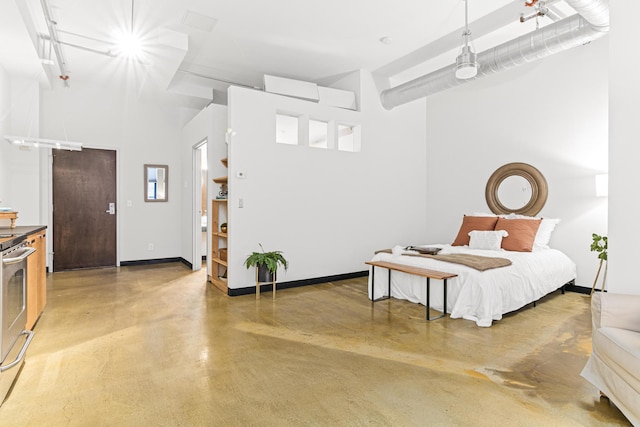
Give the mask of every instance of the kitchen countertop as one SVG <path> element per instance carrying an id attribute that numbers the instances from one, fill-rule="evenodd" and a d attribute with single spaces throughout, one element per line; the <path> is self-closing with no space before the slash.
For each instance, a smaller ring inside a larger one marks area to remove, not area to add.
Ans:
<path id="1" fill-rule="evenodd" d="M 7 249 L 21 242 L 26 239 L 26 236 L 46 229 L 48 227 L 43 225 L 37 226 L 17 226 L 14 228 L 4 227 L 0 227 L 0 251 Z"/>

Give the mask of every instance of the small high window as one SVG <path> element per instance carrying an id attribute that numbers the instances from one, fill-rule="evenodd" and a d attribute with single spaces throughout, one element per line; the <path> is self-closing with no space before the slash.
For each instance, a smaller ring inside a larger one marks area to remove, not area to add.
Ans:
<path id="1" fill-rule="evenodd" d="M 299 121 L 298 117 L 290 115 L 280 114 L 276 114 L 276 142 L 281 144 L 296 145 L 298 144 L 298 131 Z"/>
<path id="2" fill-rule="evenodd" d="M 309 120 L 309 147 L 328 149 L 328 123 L 323 121 L 313 120 Z"/>
<path id="3" fill-rule="evenodd" d="M 343 124 L 338 124 L 338 150 L 343 151 L 355 152 L 360 151 L 360 137 L 359 133 L 360 131 L 359 127 Z"/>

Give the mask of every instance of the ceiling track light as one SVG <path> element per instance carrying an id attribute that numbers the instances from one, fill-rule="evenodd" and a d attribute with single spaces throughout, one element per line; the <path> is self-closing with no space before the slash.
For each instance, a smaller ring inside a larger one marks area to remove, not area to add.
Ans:
<path id="1" fill-rule="evenodd" d="M 72 151 L 82 151 L 82 143 L 66 141 L 28 137 L 8 136 L 4 136 L 4 139 L 11 144 L 18 146 L 28 147 L 62 149 Z"/>
<path id="2" fill-rule="evenodd" d="M 477 55 L 472 50 L 469 44 L 471 40 L 471 32 L 468 25 L 468 0 L 464 0 L 465 4 L 465 28 L 462 34 L 463 38 L 463 43 L 460 54 L 457 56 L 456 60 L 455 77 L 458 79 L 469 79 L 474 78 L 477 74 L 479 65 L 477 62 Z"/>

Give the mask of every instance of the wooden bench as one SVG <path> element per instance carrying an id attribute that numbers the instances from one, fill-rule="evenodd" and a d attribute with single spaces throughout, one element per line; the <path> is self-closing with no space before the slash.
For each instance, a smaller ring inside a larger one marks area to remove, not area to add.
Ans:
<path id="1" fill-rule="evenodd" d="M 426 283 L 427 287 L 426 294 L 426 319 L 430 321 L 445 317 L 447 313 L 446 309 L 447 293 L 447 279 L 457 277 L 457 274 L 447 273 L 418 267 L 405 265 L 384 261 L 368 261 L 364 263 L 372 266 L 371 280 L 372 286 L 371 301 L 374 302 L 391 298 L 391 270 L 397 271 L 426 278 Z M 430 316 L 430 279 L 443 280 L 443 288 L 444 292 L 443 303 L 443 314 L 432 319 Z M 375 267 L 384 268 L 388 270 L 388 296 L 374 300 L 375 280 Z"/>

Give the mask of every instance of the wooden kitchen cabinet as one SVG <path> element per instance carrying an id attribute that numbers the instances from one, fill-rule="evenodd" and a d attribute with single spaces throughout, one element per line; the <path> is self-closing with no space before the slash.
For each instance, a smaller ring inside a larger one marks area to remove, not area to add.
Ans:
<path id="1" fill-rule="evenodd" d="M 27 236 L 27 241 L 29 246 L 35 248 L 36 252 L 29 256 L 27 260 L 27 316 L 26 329 L 31 330 L 41 314 L 46 303 L 46 231 L 43 230 Z"/>

